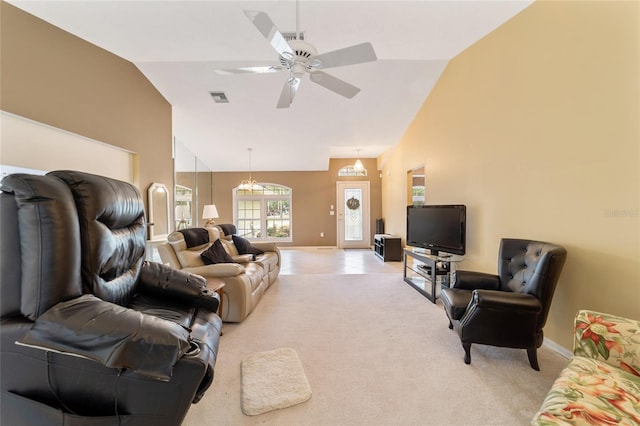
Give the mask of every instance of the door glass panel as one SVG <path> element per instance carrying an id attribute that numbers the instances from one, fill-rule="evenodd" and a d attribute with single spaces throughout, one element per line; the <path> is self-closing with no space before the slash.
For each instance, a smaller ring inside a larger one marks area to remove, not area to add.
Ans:
<path id="1" fill-rule="evenodd" d="M 362 206 L 363 202 L 363 193 L 362 189 L 353 188 L 344 190 L 345 207 L 344 220 L 344 231 L 345 241 L 361 241 L 363 238 L 363 210 Z"/>

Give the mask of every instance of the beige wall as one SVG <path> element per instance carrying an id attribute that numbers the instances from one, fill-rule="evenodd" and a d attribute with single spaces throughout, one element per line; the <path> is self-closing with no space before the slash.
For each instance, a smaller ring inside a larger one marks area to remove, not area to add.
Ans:
<path id="1" fill-rule="evenodd" d="M 173 187 L 171 106 L 133 64 L 1 1 L 0 8 L 1 88 L 0 109 L 39 122 L 137 153 L 137 165 L 134 175 L 139 188 L 146 197 L 146 190 L 152 182 L 164 183 L 168 188 Z M 2 151 L 12 149 L 3 144 Z M 45 151 L 33 155 L 48 155 Z"/>
<path id="2" fill-rule="evenodd" d="M 335 246 L 337 242 L 336 216 L 329 214 L 331 205 L 336 205 L 337 193 L 338 170 L 342 167 L 355 163 L 355 159 L 330 159 L 329 171 L 293 172 L 252 172 L 252 178 L 260 182 L 284 185 L 292 188 L 293 242 L 289 244 L 282 243 L 282 245 L 301 246 Z M 239 185 L 242 180 L 248 178 L 248 172 L 214 172 L 213 181 L 214 200 L 220 216 L 216 223 L 233 223 L 232 190 Z M 381 180 L 377 171 L 375 159 L 361 159 L 368 172 L 368 177 L 343 177 L 339 180 L 352 181 L 370 181 L 371 226 L 372 236 L 375 231 L 375 220 L 381 216 Z M 320 237 L 320 232 L 324 232 L 325 237 Z"/>
<path id="3" fill-rule="evenodd" d="M 463 268 L 496 272 L 497 252 L 500 237 L 519 237 L 545 240 L 565 245 L 569 255 L 556 293 L 545 332 L 548 338 L 571 349 L 572 318 L 578 309 L 588 308 L 640 319 L 640 106 L 640 35 L 638 2 L 562 2 L 537 2 L 451 61 L 397 148 L 378 159 L 383 167 L 383 209 L 389 231 L 404 234 L 406 171 L 424 162 L 426 169 L 427 203 L 466 203 L 468 210 L 468 247 Z"/>

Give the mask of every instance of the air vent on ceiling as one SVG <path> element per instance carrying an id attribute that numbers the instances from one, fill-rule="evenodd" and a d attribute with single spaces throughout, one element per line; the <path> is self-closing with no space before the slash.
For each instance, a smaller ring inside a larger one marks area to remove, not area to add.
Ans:
<path id="1" fill-rule="evenodd" d="M 296 40 L 296 32 L 282 32 L 283 37 L 284 37 L 287 42 L 294 40 Z M 305 39 L 304 34 L 305 33 L 301 32 L 299 34 L 299 40 L 303 40 Z"/>
<path id="2" fill-rule="evenodd" d="M 229 101 L 225 93 L 223 92 L 209 92 L 211 96 L 216 103 L 229 103 Z"/>

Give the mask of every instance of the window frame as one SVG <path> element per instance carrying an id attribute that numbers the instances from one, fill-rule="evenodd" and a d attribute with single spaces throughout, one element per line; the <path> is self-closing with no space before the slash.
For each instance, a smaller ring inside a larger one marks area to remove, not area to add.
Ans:
<path id="1" fill-rule="evenodd" d="M 355 164 L 351 164 L 343 167 L 338 170 L 338 177 L 366 177 L 367 175 L 367 170 L 366 168 L 359 172 L 355 170 Z"/>
<path id="2" fill-rule="evenodd" d="M 263 182 L 256 184 L 262 187 L 274 187 L 283 189 L 289 192 L 285 194 L 264 194 L 262 191 L 248 195 L 239 195 L 239 187 L 233 188 L 233 223 L 239 231 L 241 229 L 238 225 L 239 217 L 239 201 L 246 200 L 260 201 L 260 213 L 261 237 L 256 238 L 254 237 L 242 236 L 251 241 L 278 242 L 293 242 L 293 216 L 292 212 L 293 208 L 292 202 L 293 196 L 293 192 L 292 188 L 282 184 Z M 289 206 L 288 213 L 289 237 L 269 237 L 267 231 L 268 222 L 269 218 L 266 216 L 267 206 L 269 201 L 287 201 Z"/>

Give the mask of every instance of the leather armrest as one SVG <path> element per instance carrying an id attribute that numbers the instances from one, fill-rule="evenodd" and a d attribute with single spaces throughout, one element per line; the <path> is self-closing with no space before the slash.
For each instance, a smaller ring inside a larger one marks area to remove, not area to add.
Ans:
<path id="1" fill-rule="evenodd" d="M 279 247 L 276 242 L 258 241 L 260 242 L 253 242 L 252 245 L 256 248 L 262 250 L 265 254 L 270 252 L 275 254 L 277 257 L 277 264 L 279 268 L 281 264 L 281 253 Z"/>
<path id="2" fill-rule="evenodd" d="M 278 252 L 279 250 L 276 242 L 256 241 L 252 241 L 252 246 L 261 250 L 264 252 Z"/>
<path id="3" fill-rule="evenodd" d="M 538 299 L 530 294 L 488 290 L 474 290 L 472 298 L 472 304 L 478 308 L 485 309 L 513 310 L 524 311 L 534 313 L 538 313 L 542 311 L 542 304 Z"/>
<path id="4" fill-rule="evenodd" d="M 16 343 L 22 345 L 91 359 L 107 367 L 121 369 L 129 369 L 140 374 L 164 381 L 170 380 L 174 364 L 190 349 L 189 332 L 178 324 L 104 301 L 90 294 L 86 294 L 77 298 L 56 304 L 37 319 L 31 329 Z"/>
<path id="5" fill-rule="evenodd" d="M 500 278 L 496 275 L 472 271 L 459 270 L 455 272 L 455 279 L 452 288 L 455 288 L 471 290 L 479 289 L 494 290 L 499 290 L 500 286 Z"/>
<path id="6" fill-rule="evenodd" d="M 247 263 L 253 260 L 253 255 L 251 254 L 240 254 L 236 255 L 231 256 L 235 263 Z"/>
<path id="7" fill-rule="evenodd" d="M 207 283 L 206 279 L 202 276 L 182 270 L 177 270 L 163 264 L 151 262 L 145 262 L 141 270 L 140 279 L 140 288 L 141 293 L 152 294 L 164 298 L 175 298 L 190 302 L 197 306 L 203 307 L 212 312 L 216 312 L 219 305 L 219 296 L 213 292 L 210 292 L 206 289 Z"/>
<path id="8" fill-rule="evenodd" d="M 166 294 L 172 296 L 190 300 L 199 297 L 203 288 L 206 287 L 206 279 L 198 275 L 181 270 L 177 270 L 162 264 L 153 262 L 145 262 L 141 269 L 140 280 L 141 290 L 159 295 Z"/>
<path id="9" fill-rule="evenodd" d="M 245 267 L 237 263 L 220 263 L 194 267 L 187 267 L 182 269 L 182 271 L 188 272 L 206 277 L 220 278 L 237 276 L 245 272 Z"/>

